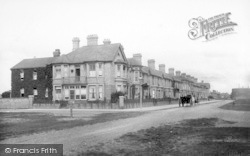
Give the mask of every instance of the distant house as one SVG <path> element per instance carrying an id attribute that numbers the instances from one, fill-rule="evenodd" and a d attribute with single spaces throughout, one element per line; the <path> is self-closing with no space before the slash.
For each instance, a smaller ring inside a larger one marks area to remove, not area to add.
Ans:
<path id="1" fill-rule="evenodd" d="M 12 97 L 26 97 L 29 95 L 34 95 L 36 99 L 56 101 L 57 100 L 78 100 L 80 101 L 111 100 L 111 94 L 119 91 L 123 92 L 128 99 L 134 99 L 139 98 L 140 88 L 142 85 L 142 98 L 164 98 L 168 97 L 173 98 L 177 98 L 184 95 L 191 94 L 201 98 L 207 98 L 211 84 L 201 82 L 199 83 L 197 79 L 189 75 L 183 74 L 179 71 L 174 72 L 174 68 L 170 68 L 168 73 L 165 72 L 165 65 L 160 63 L 158 71 L 155 67 L 155 60 L 153 59 L 148 60 L 148 66 L 142 66 L 142 56 L 140 53 L 134 54 L 132 58 L 127 58 L 125 54 L 123 46 L 119 43 L 113 43 L 109 40 L 105 39 L 102 44 L 98 44 L 98 35 L 89 35 L 87 38 L 87 45 L 79 47 L 80 39 L 76 37 L 72 39 L 73 45 L 72 52 L 64 55 L 60 55 L 60 50 L 56 49 L 53 53 L 53 57 L 41 58 L 25 59 L 13 67 L 11 68 L 12 74 Z"/>
<path id="2" fill-rule="evenodd" d="M 232 99 L 236 99 L 234 100 L 241 99 L 250 99 L 250 88 L 233 88 L 232 90 L 232 94 L 231 95 Z"/>

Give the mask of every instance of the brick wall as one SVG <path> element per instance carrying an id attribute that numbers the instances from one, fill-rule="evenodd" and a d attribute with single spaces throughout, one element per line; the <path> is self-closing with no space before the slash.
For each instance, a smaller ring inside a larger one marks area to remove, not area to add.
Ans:
<path id="1" fill-rule="evenodd" d="M 33 88 L 37 88 L 38 94 L 39 95 L 35 96 L 35 100 L 44 100 L 44 99 L 48 100 L 52 100 L 52 66 L 50 65 L 46 66 L 48 67 L 23 69 L 24 73 L 24 80 L 22 81 L 21 82 L 20 75 L 21 70 L 19 69 L 14 69 L 10 70 L 12 71 L 11 79 L 12 93 L 11 92 L 12 97 L 17 98 L 15 97 L 20 97 L 20 89 L 23 88 L 24 88 L 24 97 L 28 97 L 28 95 L 33 95 Z M 33 71 L 36 70 L 37 72 L 37 80 L 33 80 Z M 45 91 L 47 87 L 48 89 L 48 98 L 45 97 Z"/>

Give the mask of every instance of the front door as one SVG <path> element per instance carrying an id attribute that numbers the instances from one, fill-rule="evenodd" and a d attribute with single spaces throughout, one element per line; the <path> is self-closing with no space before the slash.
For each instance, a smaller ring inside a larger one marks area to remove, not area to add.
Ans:
<path id="1" fill-rule="evenodd" d="M 70 90 L 70 99 L 74 100 L 75 98 L 75 90 Z"/>

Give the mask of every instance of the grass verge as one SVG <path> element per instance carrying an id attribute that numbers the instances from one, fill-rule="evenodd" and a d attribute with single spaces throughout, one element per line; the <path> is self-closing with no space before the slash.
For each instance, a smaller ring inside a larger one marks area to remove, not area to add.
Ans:
<path id="1" fill-rule="evenodd" d="M 103 144 L 99 144 L 88 149 L 88 151 L 78 153 L 79 156 L 91 155 L 94 156 L 105 155 L 103 156 L 114 155 L 123 155 L 121 156 L 130 155 L 136 156 L 167 155 L 172 155 L 177 156 L 186 155 L 195 156 L 208 155 L 206 156 L 215 155 L 248 155 L 250 152 L 250 135 L 249 137 L 250 128 L 230 127 L 215 127 L 216 123 L 226 123 L 230 124 L 231 122 L 220 120 L 216 118 L 201 118 L 203 119 L 189 120 L 185 120 L 178 124 L 161 126 L 156 128 L 154 127 L 145 130 L 141 130 L 135 133 L 129 133 L 113 141 Z"/>
<path id="2" fill-rule="evenodd" d="M 243 111 L 250 111 L 250 102 L 247 101 L 247 103 L 245 99 L 244 101 L 242 100 L 235 100 L 237 101 L 233 102 L 227 104 L 220 107 L 222 109 L 228 110 Z"/>
<path id="3" fill-rule="evenodd" d="M 129 112 L 109 113 L 105 113 L 97 115 L 87 120 L 83 118 L 79 118 L 72 120 L 70 119 L 73 119 L 67 116 L 55 116 L 52 114 L 47 113 L 25 112 L 13 112 L 9 113 L 1 112 L 0 115 L 0 140 L 3 140 L 7 138 L 13 137 L 17 137 L 21 135 L 36 133 L 44 132 L 52 130 L 60 130 L 64 129 L 71 128 L 78 126 L 93 125 L 91 124 L 101 123 L 109 121 L 134 117 L 144 114 L 143 112 Z M 70 120 L 65 120 L 65 119 L 69 119 Z"/>

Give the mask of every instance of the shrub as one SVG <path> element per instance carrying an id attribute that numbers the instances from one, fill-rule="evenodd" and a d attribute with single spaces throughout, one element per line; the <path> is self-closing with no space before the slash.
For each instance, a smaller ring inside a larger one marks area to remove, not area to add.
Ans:
<path id="1" fill-rule="evenodd" d="M 115 92 L 111 94 L 111 103 L 117 103 L 119 99 L 119 96 L 124 96 L 124 93 L 119 91 L 120 92 Z"/>
<path id="2" fill-rule="evenodd" d="M 2 93 L 2 98 L 10 98 L 10 91 L 6 91 Z"/>

